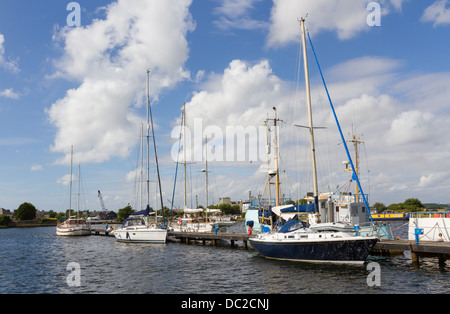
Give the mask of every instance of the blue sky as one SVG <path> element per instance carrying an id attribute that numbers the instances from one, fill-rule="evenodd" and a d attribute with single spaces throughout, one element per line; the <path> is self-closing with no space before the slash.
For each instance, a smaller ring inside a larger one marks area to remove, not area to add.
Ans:
<path id="1" fill-rule="evenodd" d="M 279 117 L 285 121 L 280 131 L 280 147 L 284 169 L 283 192 L 293 198 L 300 198 L 311 189 L 304 135 L 292 128 L 292 124 L 301 124 L 306 115 L 302 74 L 297 81 L 297 65 L 300 30 L 297 20 L 308 12 L 307 24 L 346 136 L 354 128 L 365 141 L 361 158 L 363 183 L 372 203 L 379 201 L 390 204 L 416 196 L 424 202 L 449 202 L 450 174 L 449 108 L 450 64 L 450 1 L 380 0 L 381 26 L 369 27 L 366 22 L 368 1 L 358 0 L 329 1 L 245 0 L 115 1 L 78 1 L 81 7 L 81 27 L 69 27 L 66 22 L 68 1 L 4 0 L 0 6 L 0 207 L 15 209 L 24 201 L 34 203 L 39 209 L 60 211 L 68 207 L 67 176 L 69 172 L 70 146 L 74 145 L 74 164 L 82 164 L 82 208 L 100 209 L 96 190 L 101 190 L 107 207 L 114 210 L 134 202 L 134 182 L 131 178 L 138 157 L 140 124 L 145 118 L 146 69 L 151 68 L 151 91 L 165 202 L 171 198 L 175 166 L 171 152 L 177 140 L 172 131 L 179 124 L 183 102 L 187 104 L 188 124 L 200 118 L 204 129 L 213 126 L 224 133 L 228 126 L 259 127 L 277 105 Z M 263 192 L 265 176 L 260 167 L 266 160 L 250 160 L 246 151 L 243 161 L 210 161 L 210 201 L 229 195 L 233 200 L 246 199 L 250 190 L 254 194 Z M 318 134 L 318 146 L 326 147 L 320 157 L 324 170 L 321 191 L 331 190 L 344 185 L 349 178 L 341 163 L 346 159 L 333 124 L 313 58 L 310 53 L 313 101 L 318 113 L 316 123 L 328 126 L 326 134 Z M 190 175 L 189 201 L 198 195 L 199 203 L 204 204 L 202 161 L 189 166 Z M 175 204 L 181 208 L 183 195 L 182 181 L 178 181 Z"/>

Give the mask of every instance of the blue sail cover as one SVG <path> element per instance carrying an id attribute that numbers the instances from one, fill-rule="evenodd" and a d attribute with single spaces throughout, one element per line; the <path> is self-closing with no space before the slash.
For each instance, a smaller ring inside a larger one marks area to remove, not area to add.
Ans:
<path id="1" fill-rule="evenodd" d="M 136 216 L 141 215 L 148 216 L 150 212 L 150 209 L 148 205 L 147 204 L 147 208 L 145 210 L 137 212 L 131 214 L 130 216 Z"/>
<path id="2" fill-rule="evenodd" d="M 315 211 L 315 205 L 313 202 L 312 204 L 300 205 L 294 205 L 290 207 L 282 209 L 281 212 L 282 213 L 310 213 Z"/>

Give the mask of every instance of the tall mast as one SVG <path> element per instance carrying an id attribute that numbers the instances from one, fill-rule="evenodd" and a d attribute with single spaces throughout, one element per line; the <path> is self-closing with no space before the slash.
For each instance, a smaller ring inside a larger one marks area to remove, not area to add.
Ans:
<path id="1" fill-rule="evenodd" d="M 184 209 L 188 208 L 187 207 L 187 196 L 186 177 L 186 107 L 185 109 L 186 105 L 185 103 L 183 106 L 183 139 L 184 143 L 183 143 L 184 163 L 183 162 L 184 169 Z"/>
<path id="2" fill-rule="evenodd" d="M 81 181 L 81 167 L 79 163 L 78 168 L 78 186 L 77 203 L 77 219 L 79 218 L 80 204 L 80 199 Z"/>
<path id="3" fill-rule="evenodd" d="M 162 190 L 158 159 L 158 155 L 157 150 L 156 141 L 153 122 L 152 114 L 150 105 L 149 88 L 149 77 L 150 71 L 148 68 L 147 73 L 147 86 L 148 97 L 147 95 L 148 103 L 148 131 L 150 128 L 150 122 L 151 124 L 152 132 L 155 157 L 156 167 L 157 176 L 159 189 L 161 208 L 163 219 L 165 225 L 165 219 Z M 148 194 L 149 192 L 149 173 L 148 171 Z M 148 204 L 150 204 L 150 196 L 148 196 Z M 149 143 L 149 130 L 148 132 L 148 145 Z M 155 208 L 156 213 L 157 212 L 157 208 Z M 148 155 L 149 157 L 149 153 L 148 151 Z"/>
<path id="4" fill-rule="evenodd" d="M 317 168 L 316 163 L 315 145 L 314 134 L 314 130 L 312 114 L 311 97 L 309 77 L 308 60 L 307 56 L 306 35 L 305 24 L 305 20 L 303 17 L 300 21 L 302 32 L 303 51 L 304 63 L 305 77 L 306 91 L 306 95 L 308 107 L 309 124 L 310 138 L 311 154 L 313 175 L 313 180 L 314 196 L 317 197 L 319 193 L 318 192 Z"/>
<path id="5" fill-rule="evenodd" d="M 147 191 L 147 206 L 151 205 L 150 204 L 150 155 L 149 151 L 150 141 L 150 102 L 149 81 L 149 75 L 150 71 L 148 69 L 147 72 L 147 187 L 146 185 Z"/>
<path id="6" fill-rule="evenodd" d="M 278 143 L 277 124 L 278 120 L 277 119 L 277 114 L 276 107 L 273 107 L 274 111 L 275 111 L 274 128 L 274 155 L 275 159 L 276 175 L 276 180 L 275 184 L 276 188 L 276 206 L 280 206 L 281 205 L 280 198 L 280 181 L 279 174 L 278 153 Z"/>
<path id="7" fill-rule="evenodd" d="M 70 184 L 69 201 L 69 217 L 70 219 L 70 215 L 72 208 L 71 204 L 72 200 L 72 186 L 73 174 L 72 170 L 73 160 L 73 144 L 71 147 L 71 157 L 70 174 Z"/>
<path id="8" fill-rule="evenodd" d="M 266 140 L 266 150 L 267 170 L 267 182 L 268 190 L 269 206 L 271 206 L 272 205 L 271 200 L 271 189 L 270 185 L 271 185 L 270 181 L 272 177 L 271 175 L 270 168 L 269 153 L 270 155 L 270 145 L 268 135 L 268 127 L 267 122 L 269 120 L 264 121 Z"/>
<path id="9" fill-rule="evenodd" d="M 143 162 L 144 164 L 144 124 L 141 124 L 141 153 L 140 172 L 139 181 L 140 201 L 140 209 L 142 212 L 143 208 L 143 189 L 144 173 L 143 171 L 144 167 Z"/>
<path id="10" fill-rule="evenodd" d="M 205 194 L 206 202 L 206 222 L 208 218 L 208 170 L 207 149 L 208 151 L 207 142 L 207 138 L 205 135 L 205 190 L 206 196 Z"/>

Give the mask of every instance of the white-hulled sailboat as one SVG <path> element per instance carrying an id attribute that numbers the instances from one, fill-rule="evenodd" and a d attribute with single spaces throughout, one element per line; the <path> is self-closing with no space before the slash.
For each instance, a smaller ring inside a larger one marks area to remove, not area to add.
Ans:
<path id="1" fill-rule="evenodd" d="M 155 150 L 155 155 L 161 201 L 161 207 L 163 212 L 164 210 L 159 172 L 158 160 L 151 108 L 150 104 L 149 87 L 149 77 L 150 71 L 147 69 L 147 206 L 145 210 L 132 214 L 129 218 L 125 220 L 122 226 L 114 231 L 114 234 L 118 242 L 135 243 L 148 243 L 165 244 L 167 237 L 167 228 L 158 224 L 156 213 L 153 222 L 150 216 L 150 191 L 150 179 L 149 170 L 150 166 L 149 149 L 150 144 L 149 143 L 150 135 L 149 131 L 151 126 L 153 134 L 153 142 Z"/>
<path id="2" fill-rule="evenodd" d="M 313 177 L 313 185 L 314 191 L 311 197 L 312 201 L 309 205 L 296 206 L 289 211 L 294 212 L 309 212 L 309 226 L 300 220 L 294 219 L 290 220 L 279 230 L 256 235 L 249 240 L 252 246 L 262 255 L 268 258 L 285 260 L 315 262 L 342 263 L 364 263 L 373 247 L 378 240 L 378 236 L 361 236 L 358 232 L 358 227 L 349 222 L 335 222 L 324 214 L 328 212 L 332 213 L 333 207 L 321 206 L 327 204 L 326 199 L 332 205 L 332 198 L 325 195 L 320 195 L 318 191 L 315 150 L 314 133 L 310 90 L 306 40 L 305 20 L 301 19 L 300 23 L 302 31 L 304 65 L 309 122 L 310 143 Z M 354 201 L 350 200 L 347 205 L 348 210 L 361 210 L 360 215 L 371 214 L 358 178 L 355 176 L 364 200 L 364 208 Z M 356 173 L 336 116 L 335 118 L 354 173 Z M 284 207 L 281 212 L 290 210 Z"/>
<path id="3" fill-rule="evenodd" d="M 56 227 L 56 236 L 87 236 L 91 235 L 91 227 L 89 223 L 83 218 L 78 218 L 79 208 L 80 184 L 81 177 L 80 172 L 80 165 L 79 168 L 79 178 L 78 206 L 77 216 L 70 217 L 72 209 L 71 205 L 72 193 L 72 175 L 73 153 L 73 147 L 72 145 L 71 154 L 70 181 L 69 188 L 70 192 L 69 193 L 69 219 L 67 219 Z"/>

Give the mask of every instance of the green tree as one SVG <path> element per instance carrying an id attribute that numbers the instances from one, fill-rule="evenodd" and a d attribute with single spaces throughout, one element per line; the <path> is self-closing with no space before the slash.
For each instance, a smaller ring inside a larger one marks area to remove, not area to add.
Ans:
<path id="1" fill-rule="evenodd" d="M 375 211 L 379 213 L 383 212 L 388 209 L 387 208 L 384 203 L 377 202 L 376 203 L 372 205 L 372 207 Z"/>
<path id="2" fill-rule="evenodd" d="M 410 198 L 404 201 L 406 202 L 402 203 L 407 206 L 411 206 L 417 209 L 421 209 L 424 208 L 424 207 L 420 200 L 416 198 Z"/>
<path id="3" fill-rule="evenodd" d="M 119 221 L 123 221 L 129 217 L 133 212 L 133 210 L 131 206 L 129 205 L 121 209 L 119 209 L 118 214 L 117 220 Z"/>
<path id="4" fill-rule="evenodd" d="M 35 206 L 30 203 L 24 202 L 26 203 L 21 204 L 15 213 L 16 218 L 20 220 L 32 220 L 36 218 L 36 210 Z"/>
<path id="5" fill-rule="evenodd" d="M 10 217 L 5 215 L 1 215 L 0 218 L 0 226 L 8 226 L 11 222 L 11 221 Z"/>

